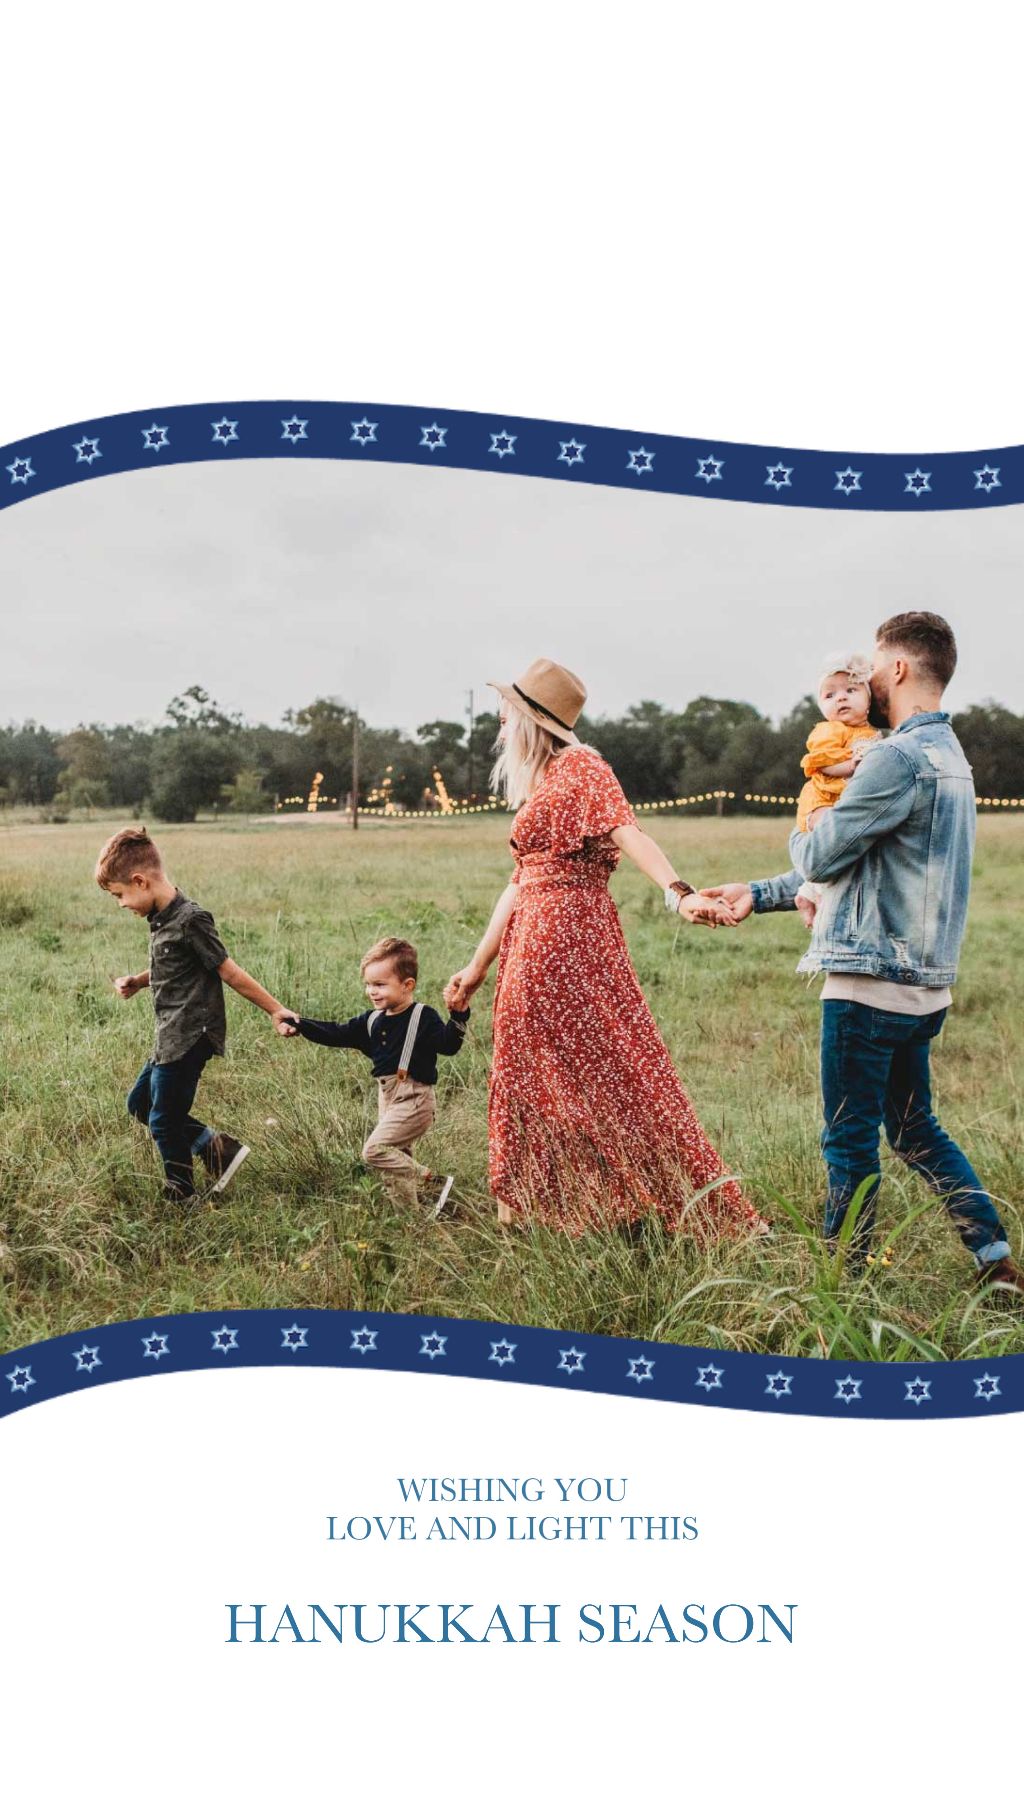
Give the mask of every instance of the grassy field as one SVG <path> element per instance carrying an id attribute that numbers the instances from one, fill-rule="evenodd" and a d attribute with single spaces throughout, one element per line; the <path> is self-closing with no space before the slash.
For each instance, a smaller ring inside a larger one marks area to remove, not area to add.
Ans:
<path id="1" fill-rule="evenodd" d="M 146 927 L 99 892 L 90 877 L 95 853 L 115 819 L 94 824 L 0 830 L 0 958 L 4 1011 L 0 1138 L 0 1346 L 6 1348 L 97 1323 L 176 1312 L 252 1306 L 334 1306 L 482 1318 L 687 1343 L 846 1358 L 908 1359 L 991 1355 L 1024 1349 L 1017 1298 L 978 1293 L 970 1260 L 944 1214 L 900 1164 L 889 1168 L 880 1206 L 880 1227 L 894 1236 L 893 1259 L 848 1282 L 799 1223 L 817 1230 L 823 1175 L 818 1151 L 817 992 L 793 973 L 804 939 L 796 917 L 765 917 L 714 935 L 669 920 L 649 882 L 623 867 L 613 886 L 643 987 L 709 1134 L 778 1227 L 771 1243 L 722 1243 L 709 1251 L 682 1237 L 636 1245 L 611 1232 L 573 1241 L 542 1229 L 513 1234 L 497 1229 L 485 1181 L 489 992 L 480 993 L 463 1055 L 442 1067 L 438 1123 L 419 1151 L 424 1161 L 455 1167 L 464 1223 L 416 1227 L 396 1215 L 358 1160 L 376 1103 L 362 1058 L 275 1038 L 263 1015 L 229 994 L 230 1058 L 207 1067 L 196 1111 L 251 1142 L 254 1154 L 224 1197 L 189 1215 L 169 1214 L 159 1198 L 160 1174 L 149 1137 L 125 1116 L 124 1095 L 150 1048 L 149 996 L 119 1002 L 110 977 L 145 966 Z M 421 997 L 439 1005 L 441 984 L 469 955 L 508 870 L 504 819 L 346 829 L 310 818 L 289 823 L 217 823 L 161 832 L 169 870 L 185 891 L 213 910 L 233 956 L 290 1004 L 313 1015 L 349 1016 L 363 1007 L 357 958 L 376 936 L 400 932 L 421 948 Z M 934 1057 L 938 1108 L 1002 1206 L 1017 1255 L 1024 1209 L 1019 1014 L 1024 962 L 1018 931 L 1024 872 L 1024 822 L 1010 817 L 981 824 L 970 926 L 955 1008 Z M 766 875 L 785 864 L 785 822 L 660 818 L 648 824 L 686 876 L 706 881 Z"/>

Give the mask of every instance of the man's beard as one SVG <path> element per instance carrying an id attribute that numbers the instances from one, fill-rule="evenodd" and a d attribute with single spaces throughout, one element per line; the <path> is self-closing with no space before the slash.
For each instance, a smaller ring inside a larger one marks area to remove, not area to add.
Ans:
<path id="1" fill-rule="evenodd" d="M 871 726 L 880 729 L 886 729 L 890 726 L 889 713 L 889 691 L 885 684 L 879 680 L 872 679 L 869 684 L 870 702 L 868 714 L 868 721 Z"/>

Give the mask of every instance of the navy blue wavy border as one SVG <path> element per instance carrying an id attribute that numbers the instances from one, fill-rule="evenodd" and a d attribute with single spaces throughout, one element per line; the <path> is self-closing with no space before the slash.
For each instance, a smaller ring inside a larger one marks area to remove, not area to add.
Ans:
<path id="1" fill-rule="evenodd" d="M 183 462 L 306 458 L 396 462 L 507 473 L 683 495 L 790 506 L 877 511 L 930 511 L 1009 505 L 1024 501 L 1024 446 L 984 451 L 909 455 L 797 449 L 629 431 L 535 419 L 397 405 L 281 400 L 170 406 L 88 420 L 25 438 L 0 449 L 0 508 L 92 477 Z"/>
<path id="2" fill-rule="evenodd" d="M 100 1327 L 45 1341 L 7 1354 L 0 1363 L 0 1416 L 97 1384 L 189 1371 L 288 1365 L 410 1372 L 547 1386 L 714 1407 L 816 1416 L 913 1420 L 1011 1413 L 1024 1409 L 1024 1356 L 933 1364 L 850 1363 L 727 1351 L 448 1318 L 322 1310 L 276 1309 L 177 1315 Z"/>

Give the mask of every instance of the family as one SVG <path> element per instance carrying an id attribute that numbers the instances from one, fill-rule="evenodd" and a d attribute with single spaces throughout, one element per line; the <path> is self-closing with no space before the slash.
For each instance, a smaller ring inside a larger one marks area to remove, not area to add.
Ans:
<path id="1" fill-rule="evenodd" d="M 418 955 L 408 942 L 389 937 L 364 955 L 361 973 L 371 1009 L 338 1025 L 298 1017 L 228 957 L 209 914 L 177 891 L 145 829 L 124 829 L 102 849 L 96 882 L 150 924 L 150 969 L 114 981 L 121 997 L 151 986 L 157 1027 L 155 1050 L 128 1098 L 129 1111 L 148 1127 L 164 1164 L 166 1196 L 188 1201 L 197 1157 L 219 1191 L 245 1159 L 246 1145 L 193 1119 L 191 1108 L 205 1061 L 224 1050 L 223 981 L 270 1015 L 278 1034 L 361 1051 L 378 1082 L 379 1120 L 362 1153 L 402 1206 L 450 1213 L 452 1177 L 431 1174 L 412 1157 L 412 1145 L 433 1122 L 438 1057 L 458 1052 L 474 996 L 497 961 L 489 1103 L 490 1185 L 505 1224 L 539 1221 L 570 1233 L 657 1216 L 672 1232 L 766 1236 L 770 1230 L 704 1132 L 640 989 L 608 887 L 622 853 L 662 890 L 668 911 L 708 928 L 735 927 L 751 915 L 796 910 L 812 932 L 800 971 L 823 974 L 821 1064 L 827 1192 L 823 1231 L 833 1247 L 847 1231 L 846 1259 L 855 1270 L 869 1255 L 880 1168 L 879 1132 L 943 1201 L 985 1282 L 1024 1290 L 996 1205 L 931 1109 L 930 1046 L 946 1019 L 964 930 L 975 832 L 972 773 L 940 701 L 957 663 L 954 632 L 938 615 L 911 611 L 881 625 L 872 660 L 850 652 L 829 660 L 818 689 L 823 719 L 810 736 L 789 871 L 768 879 L 696 888 L 685 880 L 637 821 L 609 765 L 573 732 L 587 697 L 579 678 L 559 664 L 539 659 L 513 684 L 495 684 L 502 705 L 494 788 L 516 811 L 509 840 L 515 866 L 474 955 L 444 989 L 448 1020 L 415 1000 Z"/>

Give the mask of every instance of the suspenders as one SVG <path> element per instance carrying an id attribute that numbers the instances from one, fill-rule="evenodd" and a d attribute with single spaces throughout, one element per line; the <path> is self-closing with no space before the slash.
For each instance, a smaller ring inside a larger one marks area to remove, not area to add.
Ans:
<path id="1" fill-rule="evenodd" d="M 412 1056 L 424 1007 L 419 1003 L 415 1003 L 412 1008 L 410 1019 L 397 1071 L 397 1080 L 402 1081 L 407 1079 Z M 368 1024 L 368 1030 L 372 1032 L 377 1022 L 385 1013 L 382 1011 L 373 1013 Z"/>

